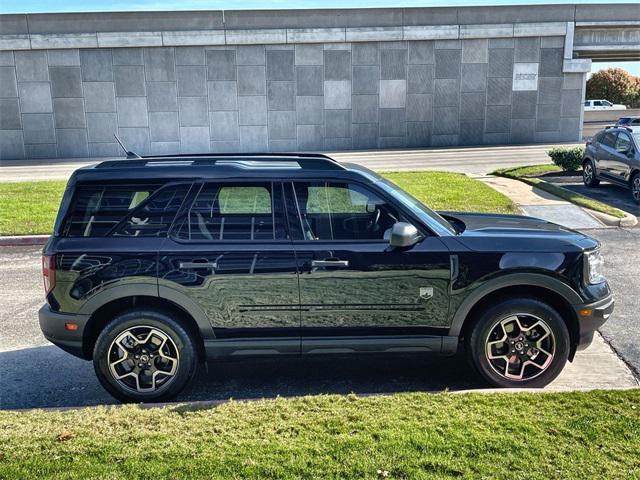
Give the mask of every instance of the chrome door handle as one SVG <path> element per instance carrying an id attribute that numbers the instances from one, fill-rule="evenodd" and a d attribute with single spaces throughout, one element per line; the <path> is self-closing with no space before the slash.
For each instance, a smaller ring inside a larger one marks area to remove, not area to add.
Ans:
<path id="1" fill-rule="evenodd" d="M 180 262 L 179 264 L 179 268 L 184 269 L 204 269 L 202 268 L 211 269 L 216 269 L 217 267 L 217 263 L 215 262 Z"/>
<path id="2" fill-rule="evenodd" d="M 345 260 L 314 260 L 310 263 L 312 267 L 336 267 L 345 268 L 349 266 L 349 262 Z"/>

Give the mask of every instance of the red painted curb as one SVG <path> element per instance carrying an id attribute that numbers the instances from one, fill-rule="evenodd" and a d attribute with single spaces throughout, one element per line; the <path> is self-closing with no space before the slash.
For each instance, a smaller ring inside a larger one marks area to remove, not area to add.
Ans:
<path id="1" fill-rule="evenodd" d="M 0 246 L 24 246 L 43 245 L 49 240 L 49 235 L 32 235 L 30 236 L 0 236 Z"/>

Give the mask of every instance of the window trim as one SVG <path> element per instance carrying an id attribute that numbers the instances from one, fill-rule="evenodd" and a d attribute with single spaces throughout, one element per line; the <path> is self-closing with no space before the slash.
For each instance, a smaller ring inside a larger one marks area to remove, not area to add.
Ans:
<path id="1" fill-rule="evenodd" d="M 291 242 L 288 225 L 286 218 L 282 218 L 282 222 L 285 232 L 285 238 L 281 239 L 247 240 L 210 239 L 196 240 L 179 238 L 177 232 L 184 220 L 189 220 L 191 209 L 195 201 L 207 184 L 211 184 L 254 185 L 259 183 L 270 185 L 271 210 L 273 226 L 274 236 L 276 231 L 276 208 L 274 192 L 277 184 L 281 184 L 280 180 L 255 178 L 247 179 L 226 178 L 224 179 L 207 179 L 194 182 L 195 187 L 193 198 L 190 198 L 188 204 L 183 204 L 183 211 L 179 211 L 175 218 L 172 226 L 168 233 L 168 238 L 179 244 L 186 245 L 222 245 L 226 244 L 233 245 L 245 244 L 249 245 L 264 244 L 282 244 L 287 242 Z M 284 202 L 281 201 L 282 205 L 280 214 L 284 217 Z"/>
<path id="2" fill-rule="evenodd" d="M 368 184 L 357 179 L 349 178 L 323 177 L 319 178 L 298 178 L 290 180 L 297 210 L 297 215 L 301 223 L 301 227 L 304 237 L 304 230 L 295 187 L 295 183 L 324 183 L 339 182 L 358 185 L 358 186 L 374 193 L 394 207 L 407 218 L 411 219 L 411 223 L 417 228 L 422 238 L 418 242 L 422 242 L 427 236 L 437 237 L 439 236 L 408 211 L 403 205 L 391 198 L 383 191 L 375 186 L 375 184 Z M 310 245 L 318 245 L 326 243 L 337 244 L 382 244 L 389 245 L 389 241 L 382 239 L 360 239 L 336 240 L 332 239 L 310 240 L 305 238 L 298 240 L 292 240 L 295 246 L 299 244 Z"/>

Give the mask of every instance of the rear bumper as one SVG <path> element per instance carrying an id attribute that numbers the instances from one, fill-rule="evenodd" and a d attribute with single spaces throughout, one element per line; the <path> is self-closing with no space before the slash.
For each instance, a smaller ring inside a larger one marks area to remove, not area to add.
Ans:
<path id="1" fill-rule="evenodd" d="M 587 304 L 573 305 L 578 319 L 579 329 L 579 336 L 577 350 L 582 350 L 589 346 L 592 342 L 595 331 L 599 328 L 606 322 L 613 312 L 615 302 L 612 294 L 607 297 L 594 303 Z"/>
<path id="2" fill-rule="evenodd" d="M 44 304 L 38 312 L 40 328 L 46 339 L 62 349 L 75 356 L 82 358 L 86 358 L 83 349 L 83 332 L 89 317 L 88 315 L 64 314 L 52 311 L 48 304 Z M 65 328 L 65 323 L 74 323 L 79 327 L 74 331 L 70 331 Z"/>

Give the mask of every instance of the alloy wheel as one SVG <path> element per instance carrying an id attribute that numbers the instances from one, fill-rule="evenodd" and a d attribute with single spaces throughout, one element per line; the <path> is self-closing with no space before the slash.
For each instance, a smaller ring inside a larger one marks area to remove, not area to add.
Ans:
<path id="1" fill-rule="evenodd" d="M 632 188 L 632 195 L 635 201 L 639 203 L 640 203 L 640 175 L 636 175 L 633 181 Z"/>
<path id="2" fill-rule="evenodd" d="M 583 170 L 583 180 L 586 185 L 592 184 L 591 183 L 593 179 L 593 168 L 590 163 L 586 163 Z"/>
<path id="3" fill-rule="evenodd" d="M 166 385 L 174 378 L 177 372 L 179 363 L 179 353 L 176 345 L 169 335 L 157 327 L 145 326 L 136 326 L 127 329 L 120 333 L 111 344 L 107 353 L 109 370 L 113 377 L 120 386 L 126 390 L 141 393 L 153 392 Z"/>
<path id="4" fill-rule="evenodd" d="M 556 347 L 556 342 L 552 331 L 548 324 L 539 317 L 529 314 L 514 314 L 498 320 L 491 328 L 487 337 L 485 351 L 487 360 L 492 369 L 499 375 L 509 380 L 522 381 L 530 380 L 542 374 L 549 366 L 553 360 Z"/>

